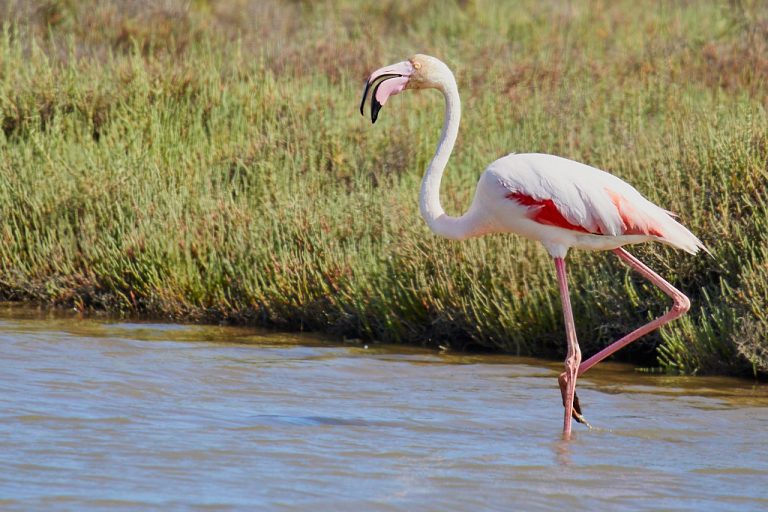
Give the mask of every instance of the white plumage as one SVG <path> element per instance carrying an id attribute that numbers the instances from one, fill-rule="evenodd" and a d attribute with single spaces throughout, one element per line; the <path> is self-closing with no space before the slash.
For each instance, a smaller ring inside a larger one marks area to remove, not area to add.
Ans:
<path id="1" fill-rule="evenodd" d="M 477 207 L 485 207 L 495 218 L 501 231 L 515 232 L 545 244 L 553 256 L 564 255 L 568 248 L 606 250 L 629 244 L 654 240 L 668 244 L 694 254 L 704 246 L 689 230 L 677 222 L 667 210 L 662 209 L 645 198 L 631 185 L 608 173 L 584 164 L 556 156 L 543 154 L 512 154 L 495 161 L 487 168 L 478 185 Z M 556 222 L 558 213 L 565 222 Z"/>

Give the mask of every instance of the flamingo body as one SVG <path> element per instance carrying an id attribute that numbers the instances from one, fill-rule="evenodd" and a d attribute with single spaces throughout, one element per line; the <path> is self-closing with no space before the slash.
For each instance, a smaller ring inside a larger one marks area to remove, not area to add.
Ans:
<path id="1" fill-rule="evenodd" d="M 557 156 L 542 154 L 510 154 L 491 163 L 480 177 L 472 204 L 464 215 L 457 217 L 446 215 L 439 200 L 440 183 L 458 134 L 461 104 L 454 76 L 445 64 L 438 59 L 424 55 L 416 55 L 411 59 L 376 70 L 366 82 L 360 109 L 361 114 L 371 87 L 371 118 L 374 123 L 381 108 L 390 97 L 409 89 L 438 89 L 446 100 L 445 119 L 437 149 L 424 175 L 419 196 L 421 214 L 433 232 L 447 238 L 458 240 L 494 233 L 514 233 L 542 243 L 554 259 L 565 323 L 567 347 L 565 370 L 558 379 L 564 407 L 563 437 L 570 438 L 572 417 L 585 424 L 575 390 L 577 378 L 602 360 L 633 341 L 685 313 L 691 305 L 686 296 L 621 247 L 625 245 L 651 241 L 658 241 L 693 254 L 705 248 L 699 239 L 674 219 L 672 213 L 650 202 L 628 183 L 602 170 Z M 667 313 L 624 336 L 582 363 L 569 296 L 565 259 L 569 248 L 593 250 L 611 250 L 622 260 L 673 299 L 673 306 Z"/>
<path id="2" fill-rule="evenodd" d="M 476 230 L 470 230 L 473 236 L 494 232 L 512 232 L 543 243 L 553 257 L 564 257 L 570 248 L 593 250 L 611 250 L 624 245 L 650 241 L 659 241 L 691 253 L 697 252 L 703 245 L 692 233 L 674 219 L 669 212 L 655 205 L 644 197 L 632 186 L 611 174 L 581 163 L 552 155 L 540 154 L 511 154 L 493 162 L 484 172 L 479 180 L 475 198 L 468 214 L 479 223 Z"/>

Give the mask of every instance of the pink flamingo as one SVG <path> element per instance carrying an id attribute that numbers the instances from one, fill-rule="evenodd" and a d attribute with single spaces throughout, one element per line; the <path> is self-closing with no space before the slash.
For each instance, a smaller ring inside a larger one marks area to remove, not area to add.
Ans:
<path id="1" fill-rule="evenodd" d="M 683 315 L 691 306 L 686 296 L 624 249 L 624 245 L 650 241 L 658 241 L 694 254 L 705 247 L 689 230 L 674 220 L 671 213 L 653 204 L 630 185 L 609 173 L 578 162 L 547 154 L 510 154 L 491 163 L 481 175 L 472 204 L 462 217 L 450 217 L 444 211 L 438 198 L 441 179 L 458 134 L 461 107 L 457 85 L 451 70 L 436 57 L 418 54 L 411 59 L 378 69 L 372 73 L 366 83 L 360 108 L 362 114 L 368 92 L 373 86 L 371 116 L 373 123 L 388 98 L 405 90 L 433 88 L 443 93 L 446 102 L 445 119 L 437 149 L 424 175 L 420 191 L 420 211 L 432 231 L 447 238 L 460 240 L 492 233 L 512 232 L 541 242 L 554 259 L 564 315 L 567 344 L 565 371 L 558 378 L 564 406 L 563 437 L 569 439 L 571 432 L 571 417 L 588 426 L 582 415 L 575 389 L 577 378 L 604 359 L 638 338 Z M 611 250 L 621 259 L 673 299 L 673 306 L 666 314 L 633 331 L 583 362 L 576 334 L 570 302 L 565 265 L 566 254 L 572 248 L 593 250 Z"/>

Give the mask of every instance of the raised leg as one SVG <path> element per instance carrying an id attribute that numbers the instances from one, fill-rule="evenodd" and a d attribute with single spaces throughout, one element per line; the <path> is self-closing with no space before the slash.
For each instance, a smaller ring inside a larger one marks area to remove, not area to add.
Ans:
<path id="1" fill-rule="evenodd" d="M 581 375 L 601 361 L 640 337 L 685 314 L 690 308 L 690 301 L 687 296 L 673 286 L 632 255 L 622 248 L 616 248 L 613 252 L 631 267 L 659 288 L 674 300 L 672 309 L 662 316 L 633 331 L 586 360 L 579 367 L 577 376 Z"/>
<path id="2" fill-rule="evenodd" d="M 564 258 L 555 258 L 555 263 L 565 323 L 567 346 L 567 354 L 565 362 L 565 372 L 559 377 L 560 385 L 563 396 L 564 413 L 563 436 L 566 439 L 570 438 L 571 430 L 571 419 L 574 410 L 575 388 L 581 361 L 581 353 L 576 334 L 569 293 Z"/>

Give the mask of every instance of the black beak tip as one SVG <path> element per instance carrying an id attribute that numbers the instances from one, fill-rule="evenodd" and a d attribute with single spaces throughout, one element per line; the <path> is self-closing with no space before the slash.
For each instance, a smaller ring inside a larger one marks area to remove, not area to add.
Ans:
<path id="1" fill-rule="evenodd" d="M 371 86 L 370 82 L 366 80 L 362 97 L 360 105 L 360 112 L 363 117 L 364 115 L 364 107 L 368 93 L 369 90 Z"/>
<path id="2" fill-rule="evenodd" d="M 379 76 L 371 82 L 366 82 L 360 107 L 361 115 L 364 115 L 364 106 L 369 90 L 373 83 L 376 83 L 371 95 L 371 118 L 372 124 L 376 122 L 380 109 L 381 111 L 382 106 L 376 98 L 376 94 L 380 85 L 385 81 L 390 78 L 398 77 L 403 75 L 392 74 Z"/>
<path id="3" fill-rule="evenodd" d="M 376 122 L 377 119 L 382 106 L 379 102 L 375 97 L 372 97 L 371 108 L 371 116 L 372 124 Z"/>

